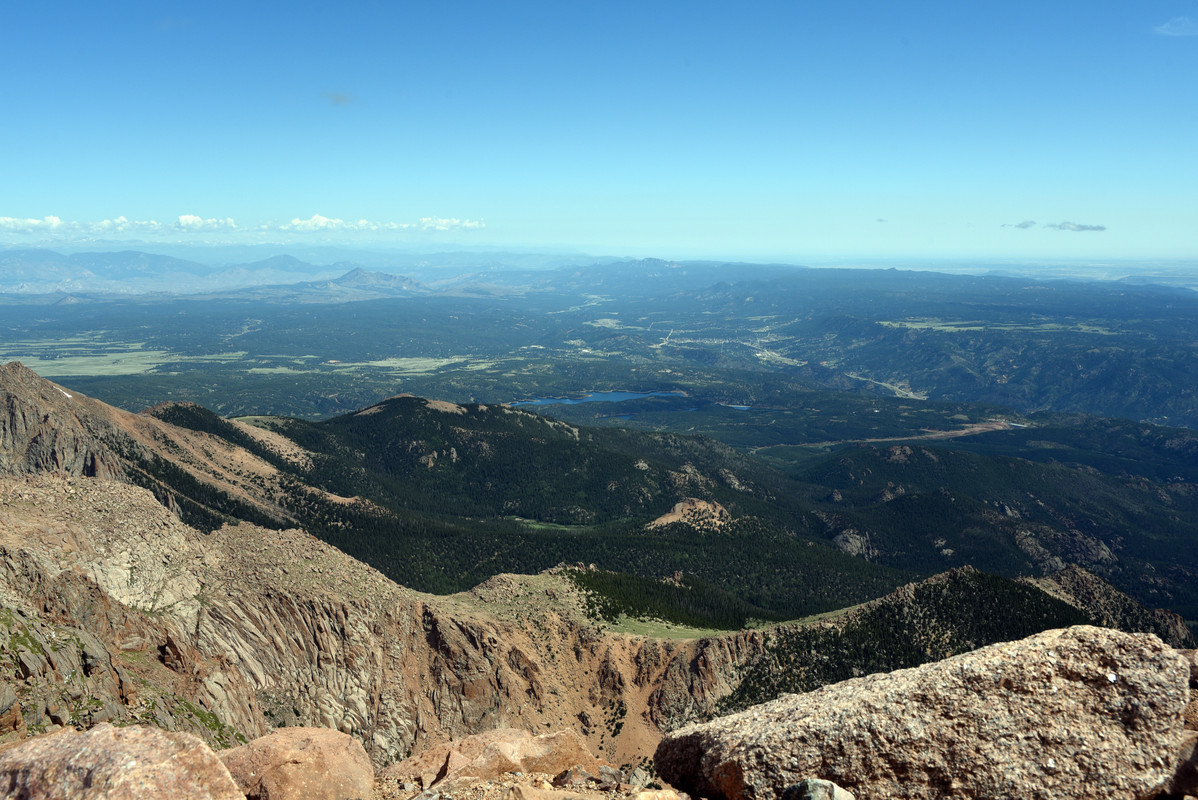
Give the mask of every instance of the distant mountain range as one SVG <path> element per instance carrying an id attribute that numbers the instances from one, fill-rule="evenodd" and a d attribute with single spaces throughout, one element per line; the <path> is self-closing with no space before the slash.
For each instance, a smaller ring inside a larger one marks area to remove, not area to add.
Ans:
<path id="1" fill-rule="evenodd" d="M 369 299 L 422 291 L 418 283 L 406 277 L 367 270 L 355 263 L 343 262 L 320 266 L 288 255 L 277 255 L 260 261 L 214 266 L 168 256 L 135 251 L 78 253 L 66 255 L 48 249 L 0 250 L 0 293 L 27 295 L 96 294 L 126 296 L 159 293 L 212 296 L 254 288 L 249 298 L 277 297 L 290 300 L 320 297 L 331 303 L 343 299 Z M 273 290 L 260 289 L 269 285 Z"/>
<path id="2" fill-rule="evenodd" d="M 349 277 L 357 289 L 366 289 L 364 274 L 350 278 L 346 273 L 359 269 L 366 274 L 387 275 L 388 279 L 370 278 L 373 289 L 395 291 L 408 278 L 390 281 L 396 271 L 423 276 L 427 280 L 461 276 L 484 276 L 509 270 L 543 272 L 550 268 L 591 265 L 604 260 L 576 254 L 553 255 L 479 251 L 436 253 L 388 253 L 327 248 L 293 248 L 304 257 L 277 253 L 277 248 L 251 247 L 205 248 L 177 248 L 174 255 L 133 250 L 98 250 L 66 254 L 43 248 L 0 248 L 0 294 L 42 295 L 58 293 L 96 293 L 127 296 L 151 293 L 184 294 L 221 293 L 249 287 L 312 283 L 302 294 L 312 297 L 319 282 Z M 268 252 L 272 254 L 261 259 L 253 256 Z M 342 288 L 350 284 L 338 281 Z"/>

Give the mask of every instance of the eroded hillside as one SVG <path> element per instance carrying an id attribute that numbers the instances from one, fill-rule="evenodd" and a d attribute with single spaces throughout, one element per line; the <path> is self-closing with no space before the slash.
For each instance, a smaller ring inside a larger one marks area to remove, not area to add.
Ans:
<path id="1" fill-rule="evenodd" d="M 145 490 L 105 479 L 35 476 L 0 480 L 0 519 L 7 684 L 14 687 L 26 730 L 44 730 L 56 725 L 137 719 L 199 732 L 218 745 L 260 735 L 281 724 L 337 727 L 362 738 L 377 764 L 389 763 L 431 743 L 490 728 L 578 729 L 595 751 L 619 763 L 649 751 L 659 735 L 650 712 L 651 695 L 686 696 L 686 709 L 669 713 L 695 719 L 711 713 L 716 699 L 735 681 L 739 665 L 759 648 L 760 635 L 732 636 L 735 645 L 664 641 L 607 633 L 585 616 L 574 583 L 558 575 L 498 576 L 469 594 L 438 597 L 411 592 L 299 530 L 274 531 L 245 523 L 205 535 L 183 524 Z M 707 696 L 695 696 L 686 684 L 661 692 L 662 687 L 691 675 L 690 663 L 701 661 Z"/>
<path id="2" fill-rule="evenodd" d="M 205 418 L 221 435 L 115 410 L 8 366 L 0 486 L 0 737 L 12 739 L 65 726 L 138 721 L 197 732 L 220 747 L 286 725 L 333 726 L 360 738 L 378 766 L 435 743 L 493 727 L 579 731 L 594 752 L 619 765 L 645 760 L 664 731 L 789 688 L 787 675 L 802 674 L 805 687 L 871 671 L 910 665 L 1036 630 L 1093 619 L 1185 635 L 1177 619 L 1137 613 L 1135 603 L 1091 576 L 1074 575 L 1045 589 L 967 570 L 905 588 L 853 611 L 791 624 L 695 639 L 665 639 L 620 633 L 596 609 L 618 607 L 617 597 L 597 598 L 569 567 L 531 575 L 496 575 L 467 592 L 438 596 L 413 591 L 308 533 L 291 526 L 288 503 L 270 504 L 272 486 L 321 498 L 329 507 L 366 506 L 366 502 L 300 485 L 281 465 L 315 456 L 294 443 Z M 735 523 L 682 519 L 664 527 L 704 544 L 704 537 L 738 535 Z M 260 513 L 268 525 L 232 517 L 207 531 L 184 519 L 220 520 L 220 502 L 229 511 Z M 670 591 L 691 592 L 695 585 L 675 575 Z M 430 413 L 463 416 L 430 406 Z"/>

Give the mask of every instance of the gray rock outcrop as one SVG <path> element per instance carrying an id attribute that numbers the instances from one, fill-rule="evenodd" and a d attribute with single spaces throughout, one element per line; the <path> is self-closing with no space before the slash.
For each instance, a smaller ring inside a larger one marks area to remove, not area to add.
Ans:
<path id="1" fill-rule="evenodd" d="M 18 474 L 44 472 L 103 477 L 118 477 L 121 473 L 119 461 L 109 448 L 98 440 L 81 418 L 91 413 L 91 401 L 46 381 L 18 362 L 0 365 L 0 384 L 20 391 L 0 391 L 0 473 Z"/>
<path id="2" fill-rule="evenodd" d="M 803 695 L 791 695 L 709 723 L 681 728 L 661 741 L 655 759 L 660 776 L 694 795 L 731 800 L 769 800 L 800 780 L 812 777 L 833 781 L 863 800 L 886 798 L 1150 798 L 1171 780 L 1183 742 L 1182 713 L 1189 696 L 1189 663 L 1155 636 L 1079 626 L 992 646 L 918 668 L 850 680 Z"/>
<path id="3" fill-rule="evenodd" d="M 789 787 L 783 792 L 781 800 L 855 800 L 854 795 L 836 784 L 826 780 L 809 778 Z"/>

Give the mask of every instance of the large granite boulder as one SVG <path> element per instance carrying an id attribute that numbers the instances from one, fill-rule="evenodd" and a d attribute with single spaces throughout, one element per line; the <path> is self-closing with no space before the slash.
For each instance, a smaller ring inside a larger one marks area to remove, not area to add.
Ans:
<path id="1" fill-rule="evenodd" d="M 197 737 L 184 733 L 173 733 L 153 727 L 118 727 L 102 724 L 81 734 L 69 729 L 58 734 L 31 739 L 0 755 L 0 798 L 19 798 L 23 800 L 143 800 L 147 798 L 186 798 L 190 800 L 244 800 L 244 796 L 214 753 Z"/>
<path id="2" fill-rule="evenodd" d="M 597 774 L 603 765 L 588 749 L 585 742 L 569 729 L 550 734 L 536 735 L 519 729 L 495 729 L 449 743 L 432 747 L 415 756 L 386 768 L 381 774 L 386 778 L 400 779 L 409 777 L 420 781 L 424 788 L 461 778 L 484 780 L 494 779 L 508 772 L 542 773 L 555 774 L 576 767 Z"/>
<path id="3" fill-rule="evenodd" d="M 850 680 L 803 695 L 791 695 L 709 723 L 684 727 L 665 737 L 656 751 L 657 772 L 673 785 L 694 795 L 732 800 L 773 800 L 789 786 L 811 777 L 832 781 L 864 800 L 887 798 L 1149 798 L 1172 778 L 1183 742 L 1182 711 L 1188 700 L 1189 662 L 1154 636 L 1083 626 L 1043 633 L 1021 641 L 995 645 L 921 667 Z"/>
<path id="4" fill-rule="evenodd" d="M 361 743 L 347 734 L 332 729 L 296 727 L 279 729 L 246 745 L 222 752 L 221 759 L 248 800 L 359 800 L 372 797 L 374 780 L 373 767 Z"/>

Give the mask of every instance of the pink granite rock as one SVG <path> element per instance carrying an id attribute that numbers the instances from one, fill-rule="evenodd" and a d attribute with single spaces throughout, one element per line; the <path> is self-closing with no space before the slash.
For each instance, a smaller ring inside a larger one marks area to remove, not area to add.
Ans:
<path id="1" fill-rule="evenodd" d="M 514 729 L 498 729 L 471 736 L 455 742 L 430 748 L 418 755 L 387 768 L 383 775 L 420 777 L 424 788 L 457 778 L 493 779 L 507 772 L 517 771 L 555 774 L 577 766 L 597 775 L 602 763 L 590 753 L 582 739 L 571 730 L 536 736 L 526 731 Z"/>
<path id="2" fill-rule="evenodd" d="M 373 793 L 374 774 L 370 761 L 360 742 L 348 735 L 332 729 L 296 727 L 279 729 L 246 745 L 223 752 L 220 757 L 248 800 L 368 800 Z"/>
<path id="3" fill-rule="evenodd" d="M 704 797 L 734 800 L 770 800 L 804 777 L 829 780 L 854 793 L 859 800 L 1014 797 L 1050 797 L 1056 800 L 1080 800 L 1097 797 L 1142 800 L 1153 797 L 1175 776 L 1183 743 L 1182 712 L 1189 698 L 1189 662 L 1154 636 L 1080 626 L 1042 633 L 1017 642 L 999 644 L 917 668 L 849 680 L 803 695 L 791 695 L 706 724 L 686 727 L 667 735 L 656 752 L 658 774 L 675 786 Z"/>
<path id="4" fill-rule="evenodd" d="M 27 800 L 142 800 L 149 798 L 170 798 L 177 800 L 245 800 L 220 759 L 198 738 L 187 733 L 174 733 L 151 727 L 115 727 L 103 724 L 83 733 L 75 733 L 72 728 L 58 734 L 31 739 L 0 755 L 0 797 Z"/>

